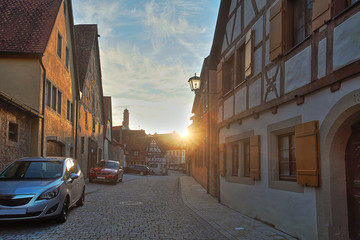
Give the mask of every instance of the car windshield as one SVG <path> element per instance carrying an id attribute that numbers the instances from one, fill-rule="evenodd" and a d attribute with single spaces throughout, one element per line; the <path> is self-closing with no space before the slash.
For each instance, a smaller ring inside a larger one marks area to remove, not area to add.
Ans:
<path id="1" fill-rule="evenodd" d="M 33 179 L 56 179 L 62 176 L 63 163 L 60 161 L 17 161 L 13 163 L 0 174 L 0 180 L 12 180 Z"/>
<path id="2" fill-rule="evenodd" d="M 118 169 L 118 164 L 115 162 L 109 162 L 103 161 L 99 163 L 99 167 L 104 168 Z"/>

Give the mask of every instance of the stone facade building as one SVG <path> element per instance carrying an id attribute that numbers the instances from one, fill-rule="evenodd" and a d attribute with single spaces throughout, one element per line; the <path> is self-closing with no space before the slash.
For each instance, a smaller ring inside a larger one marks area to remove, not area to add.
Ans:
<path id="1" fill-rule="evenodd" d="M 20 156 L 68 156 L 75 157 L 75 145 L 76 125 L 75 120 L 77 98 L 79 94 L 74 44 L 73 21 L 71 1 L 67 0 L 63 1 L 59 0 L 52 1 L 40 0 L 35 2 L 11 1 L 1 1 L 0 6 L 2 13 L 0 14 L 1 22 L 0 65 L 0 88 L 2 99 L 2 106 L 7 106 L 1 109 L 1 128 L 4 132 L 1 148 L 11 150 L 8 154 L 2 156 L 1 162 L 8 162 Z M 17 108 L 20 111 L 13 111 L 13 107 Z"/>
<path id="2" fill-rule="evenodd" d="M 85 25 L 76 25 L 75 30 L 76 50 L 79 72 L 80 100 L 78 106 L 77 147 L 77 159 L 84 173 L 88 174 L 88 171 L 98 163 L 103 158 L 104 140 L 103 132 L 104 118 L 103 95 L 101 69 L 98 38 L 98 29 L 96 24 L 89 24 Z"/>

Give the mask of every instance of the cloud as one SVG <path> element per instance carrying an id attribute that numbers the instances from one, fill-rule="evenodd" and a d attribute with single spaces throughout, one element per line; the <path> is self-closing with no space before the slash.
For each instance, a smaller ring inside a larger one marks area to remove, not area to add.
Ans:
<path id="1" fill-rule="evenodd" d="M 217 11 L 214 3 L 210 4 L 207 0 L 139 0 L 135 1 L 127 0 L 73 0 L 75 23 L 97 23 L 100 36 L 100 52 L 104 95 L 112 96 L 113 104 L 113 120 L 115 124 L 121 124 L 123 111 L 127 107 L 130 111 L 130 125 L 137 129 L 139 125 L 147 131 L 156 132 L 169 131 L 186 128 L 190 123 L 191 108 L 194 95 L 189 90 L 187 80 L 195 72 L 200 72 L 203 59 L 209 54 Z M 213 15 L 205 6 L 212 6 Z"/>

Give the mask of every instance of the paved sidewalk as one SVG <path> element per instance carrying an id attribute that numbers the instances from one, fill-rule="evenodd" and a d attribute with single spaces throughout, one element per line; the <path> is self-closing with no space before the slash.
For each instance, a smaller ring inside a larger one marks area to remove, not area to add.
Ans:
<path id="1" fill-rule="evenodd" d="M 269 240 L 292 239 L 296 239 L 290 236 L 267 225 L 246 216 L 223 205 L 218 203 L 217 199 L 206 193 L 205 189 L 190 176 L 181 176 L 180 178 L 182 197 L 185 204 L 229 239 Z"/>

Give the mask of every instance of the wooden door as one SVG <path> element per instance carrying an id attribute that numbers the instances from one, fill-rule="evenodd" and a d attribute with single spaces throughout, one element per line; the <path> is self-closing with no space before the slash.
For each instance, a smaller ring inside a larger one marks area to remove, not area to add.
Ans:
<path id="1" fill-rule="evenodd" d="M 96 142 L 90 138 L 88 138 L 88 174 L 91 168 L 96 166 L 97 164 L 97 146 L 98 148 L 97 142 Z M 100 158 L 99 160 L 101 160 Z"/>
<path id="2" fill-rule="evenodd" d="M 63 145 L 61 143 L 53 141 L 47 141 L 47 145 L 46 156 L 56 156 L 60 157 L 64 156 Z"/>
<path id="3" fill-rule="evenodd" d="M 348 142 L 346 152 L 346 170 L 347 188 L 348 210 L 349 235 L 351 240 L 356 240 L 360 239 L 360 123 L 356 123 L 352 128 L 352 134 Z"/>

